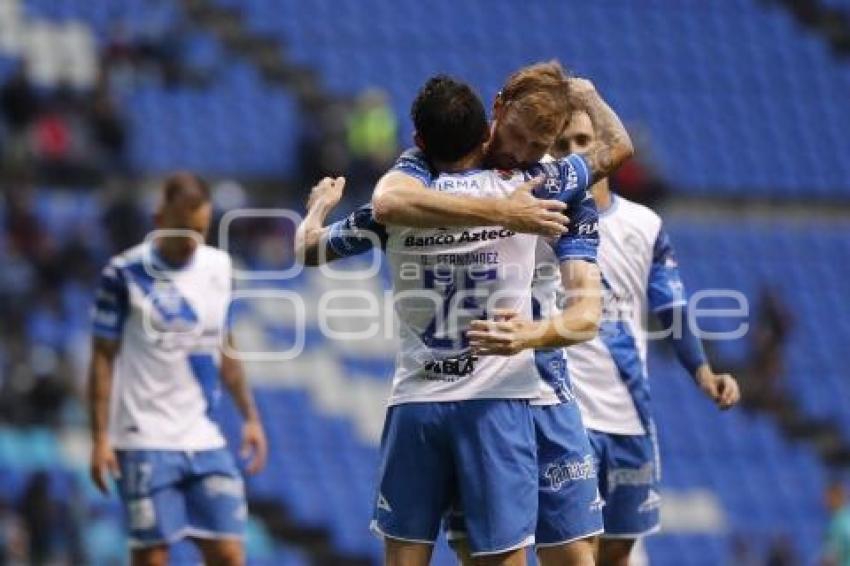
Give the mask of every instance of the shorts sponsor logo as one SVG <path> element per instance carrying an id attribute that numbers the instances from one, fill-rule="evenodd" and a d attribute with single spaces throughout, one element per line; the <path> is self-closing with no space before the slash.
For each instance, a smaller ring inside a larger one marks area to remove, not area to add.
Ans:
<path id="1" fill-rule="evenodd" d="M 128 510 L 130 526 L 130 530 L 147 530 L 153 528 L 156 523 L 156 516 L 154 504 L 151 498 L 144 498 L 128 502 Z"/>
<path id="2" fill-rule="evenodd" d="M 383 495 L 379 493 L 376 505 L 378 509 L 380 509 L 390 513 L 393 512 L 387 500 Z"/>
<path id="3" fill-rule="evenodd" d="M 596 496 L 589 506 L 589 510 L 593 512 L 598 512 L 602 510 L 605 505 L 605 501 L 602 497 L 597 487 Z"/>
<path id="4" fill-rule="evenodd" d="M 579 481 L 597 478 L 595 463 L 593 457 L 589 455 L 581 459 L 562 462 L 551 463 L 545 468 L 544 476 L 549 480 L 551 489 L 558 492 L 563 486 L 572 481 Z"/>
<path id="5" fill-rule="evenodd" d="M 638 512 L 643 513 L 648 513 L 656 510 L 660 508 L 661 500 L 660 495 L 654 490 L 650 488 L 647 498 L 638 508 Z"/>
<path id="6" fill-rule="evenodd" d="M 227 496 L 237 498 L 243 497 L 243 483 L 240 479 L 223 476 L 209 476 L 204 481 L 204 487 L 208 495 L 213 497 L 218 496 Z"/>
<path id="7" fill-rule="evenodd" d="M 620 486 L 644 486 L 654 484 L 654 465 L 650 462 L 637 469 L 631 468 L 620 468 L 609 471 L 608 476 L 608 480 L 609 490 L 612 491 Z"/>

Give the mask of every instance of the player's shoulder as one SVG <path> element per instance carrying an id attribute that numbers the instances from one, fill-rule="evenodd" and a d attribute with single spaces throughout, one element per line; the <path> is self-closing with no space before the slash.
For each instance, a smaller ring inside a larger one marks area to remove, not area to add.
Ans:
<path id="1" fill-rule="evenodd" d="M 630 224 L 648 233 L 657 233 L 660 228 L 662 223 L 662 219 L 655 211 L 648 207 L 618 195 L 612 195 L 612 202 L 609 217 L 614 220 Z"/>
<path id="2" fill-rule="evenodd" d="M 196 251 L 197 256 L 196 261 L 205 266 L 230 270 L 232 263 L 232 258 L 227 252 L 218 248 L 205 244 L 198 247 Z"/>
<path id="3" fill-rule="evenodd" d="M 122 269 L 134 264 L 141 263 L 144 261 L 145 254 L 149 252 L 150 248 L 150 244 L 146 241 L 135 245 L 111 257 L 106 268 Z"/>

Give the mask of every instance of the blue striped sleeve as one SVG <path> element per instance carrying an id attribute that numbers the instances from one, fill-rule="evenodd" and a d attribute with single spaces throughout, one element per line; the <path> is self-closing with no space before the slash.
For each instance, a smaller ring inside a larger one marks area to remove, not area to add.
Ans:
<path id="1" fill-rule="evenodd" d="M 120 339 L 124 324 L 129 313 L 129 294 L 125 277 L 122 270 L 112 262 L 102 270 L 98 287 L 96 291 L 92 317 L 92 332 L 94 336 L 116 340 Z"/>
<path id="2" fill-rule="evenodd" d="M 561 159 L 539 163 L 525 171 L 526 177 L 530 178 L 540 175 L 544 176 L 544 183 L 535 189 L 534 196 L 543 199 L 557 199 L 567 203 L 575 198 L 577 194 L 586 192 L 590 186 L 590 178 L 587 164 L 583 157 L 577 154 L 572 154 Z"/>
<path id="3" fill-rule="evenodd" d="M 557 257 L 562 263 L 569 260 L 583 260 L 596 263 L 600 239 L 599 232 L 599 216 L 595 201 L 590 193 L 585 190 L 580 190 L 572 193 L 572 198 L 567 201 L 568 207 L 567 213 L 570 219 L 566 233 L 559 237 L 553 244 L 553 248 Z"/>
<path id="4" fill-rule="evenodd" d="M 437 175 L 421 150 L 414 147 L 406 150 L 400 155 L 390 170 L 400 172 L 415 178 L 428 187 Z"/>
<path id="5" fill-rule="evenodd" d="M 330 225 L 328 231 L 328 237 L 326 243 L 328 251 L 333 251 L 338 257 L 348 257 L 361 254 L 373 248 L 376 244 L 383 248 L 386 244 L 388 236 L 385 227 L 374 219 L 372 205 L 370 203 L 361 206 L 345 218 Z"/>
<path id="6" fill-rule="evenodd" d="M 654 244 L 652 263 L 650 270 L 648 285 L 648 299 L 651 310 L 655 312 L 687 304 L 685 290 L 680 274 L 677 259 L 670 239 L 662 227 L 659 231 Z"/>
<path id="7" fill-rule="evenodd" d="M 586 190 L 590 188 L 592 180 L 589 167 L 585 158 L 578 154 L 571 154 L 565 158 L 561 159 L 562 167 L 575 172 L 576 178 L 576 187 Z"/>

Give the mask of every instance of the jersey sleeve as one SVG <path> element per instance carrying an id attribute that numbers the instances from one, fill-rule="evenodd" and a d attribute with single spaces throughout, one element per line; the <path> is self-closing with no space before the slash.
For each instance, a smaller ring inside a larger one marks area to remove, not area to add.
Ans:
<path id="1" fill-rule="evenodd" d="M 567 202 L 574 198 L 574 194 L 584 192 L 589 189 L 591 180 L 587 163 L 581 155 L 571 153 L 569 156 L 556 160 L 539 163 L 526 171 L 526 175 L 530 178 L 543 174 L 545 178 L 544 183 L 535 189 L 534 194 L 537 198 L 546 199 L 557 199 Z"/>
<path id="2" fill-rule="evenodd" d="M 650 269 L 648 285 L 648 297 L 650 308 L 654 313 L 662 310 L 685 305 L 686 301 L 684 285 L 681 278 L 675 253 L 668 235 L 661 227 L 657 236 L 653 250 L 652 264 Z"/>
<path id="3" fill-rule="evenodd" d="M 125 277 L 122 271 L 113 261 L 102 270 L 98 287 L 96 291 L 92 317 L 92 332 L 94 336 L 116 340 L 120 339 L 124 324 L 129 313 L 129 294 Z"/>
<path id="4" fill-rule="evenodd" d="M 360 207 L 343 219 L 334 223 L 329 226 L 326 244 L 329 251 L 331 250 L 340 257 L 348 257 L 361 254 L 373 248 L 376 243 L 383 248 L 387 241 L 387 234 L 385 226 L 377 222 L 374 218 L 371 202 Z"/>
<path id="5" fill-rule="evenodd" d="M 599 223 L 598 211 L 594 200 L 588 191 L 580 191 L 568 204 L 567 214 L 571 217 L 567 232 L 562 235 L 553 242 L 553 249 L 560 263 L 571 260 L 582 260 L 597 263 L 599 240 L 598 221 Z"/>
<path id="6" fill-rule="evenodd" d="M 436 176 L 436 172 L 431 166 L 421 149 L 413 147 L 406 150 L 400 155 L 390 170 L 400 172 L 408 175 L 417 179 L 428 187 Z"/>
<path id="7" fill-rule="evenodd" d="M 234 322 L 236 317 L 236 306 L 233 297 L 233 288 L 234 282 L 232 258 L 228 255 L 226 259 L 225 275 L 226 287 L 226 291 L 228 295 L 227 305 L 227 309 L 225 314 L 225 318 L 223 322 L 223 331 L 226 335 L 232 331 Z"/>

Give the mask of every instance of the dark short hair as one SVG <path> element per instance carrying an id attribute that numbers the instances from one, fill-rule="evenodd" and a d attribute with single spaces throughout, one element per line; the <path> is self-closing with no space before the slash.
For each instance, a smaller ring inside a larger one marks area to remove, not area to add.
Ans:
<path id="1" fill-rule="evenodd" d="M 166 178 L 163 184 L 162 191 L 162 201 L 163 205 L 168 206 L 176 205 L 183 206 L 194 209 L 211 201 L 211 196 L 209 187 L 206 181 L 199 176 L 189 172 L 182 171 L 173 173 Z"/>
<path id="2" fill-rule="evenodd" d="M 483 103 L 475 91 L 467 84 L 445 75 L 438 75 L 429 79 L 420 90 L 411 106 L 411 116 L 416 132 L 424 146 L 423 150 L 429 159 L 451 162 L 463 158 L 483 142 L 488 126 Z"/>

